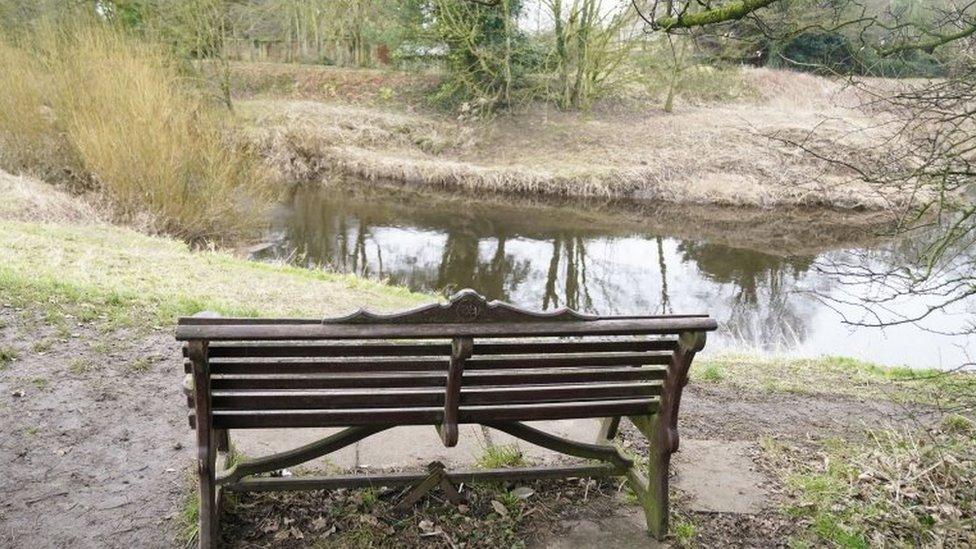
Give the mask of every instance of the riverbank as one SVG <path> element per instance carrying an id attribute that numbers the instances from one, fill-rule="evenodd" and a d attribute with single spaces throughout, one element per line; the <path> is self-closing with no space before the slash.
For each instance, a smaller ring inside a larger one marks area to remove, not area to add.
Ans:
<path id="1" fill-rule="evenodd" d="M 626 198 L 676 203 L 769 208 L 816 207 L 858 211 L 898 209 L 910 195 L 882 191 L 857 182 L 842 168 L 804 155 L 781 140 L 813 140 L 849 155 L 865 154 L 883 138 L 876 115 L 857 110 L 854 95 L 842 83 L 806 74 L 766 69 L 731 69 L 715 82 L 732 91 L 711 96 L 680 98 L 675 113 L 663 113 L 652 96 L 607 102 L 586 113 L 565 112 L 543 105 L 478 121 L 431 109 L 419 103 L 420 90 L 436 81 L 435 76 L 310 66 L 242 63 L 233 66 L 238 113 L 250 141 L 285 181 L 323 181 L 339 175 L 456 191 L 534 196 Z"/>
<path id="2" fill-rule="evenodd" d="M 245 261 L 220 252 L 194 251 L 176 240 L 148 236 L 103 222 L 96 209 L 31 179 L 3 175 L 0 181 L 0 248 L 6 261 L 0 266 L 0 410 L 6 420 L 0 428 L 0 457 L 8 466 L 0 481 L 0 541 L 13 546 L 38 542 L 38 531 L 48 545 L 176 546 L 183 543 L 181 515 L 192 512 L 192 441 L 181 392 L 182 362 L 171 332 L 175 316 L 205 309 L 244 315 L 337 314 L 358 307 L 397 309 L 431 299 L 351 277 Z M 696 494 L 710 489 L 694 481 L 700 475 L 679 462 L 675 482 L 673 543 L 680 545 L 764 545 L 784 541 L 861 546 L 871 543 L 952 544 L 973 541 L 975 431 L 967 398 L 973 394 L 973 376 L 886 369 L 846 359 L 830 358 L 807 360 L 704 356 L 696 362 L 680 420 L 684 452 L 707 459 L 735 460 L 757 470 L 761 482 L 748 485 L 760 507 L 745 511 L 708 511 Z M 552 547 L 570 540 L 588 544 L 602 532 L 638 534 L 626 496 L 613 485 L 541 483 L 526 500 L 511 495 L 511 485 L 477 488 L 483 499 L 463 514 L 430 500 L 413 515 L 396 514 L 374 491 L 333 494 L 327 506 L 318 494 L 245 498 L 230 510 L 228 536 L 255 546 L 286 547 L 311 543 L 422 546 L 434 539 L 497 546 L 499 542 Z M 500 448 L 481 457 L 495 463 L 522 459 L 518 450 Z M 641 452 L 640 439 L 628 431 L 622 443 L 626 450 Z M 504 514 L 491 501 L 503 502 Z"/>

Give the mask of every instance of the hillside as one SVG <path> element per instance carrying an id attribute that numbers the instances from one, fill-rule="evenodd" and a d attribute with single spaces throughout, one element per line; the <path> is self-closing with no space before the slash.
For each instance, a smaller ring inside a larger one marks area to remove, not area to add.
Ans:
<path id="1" fill-rule="evenodd" d="M 633 95 L 600 105 L 589 113 L 565 112 L 546 105 L 497 116 L 489 120 L 473 120 L 424 105 L 418 98 L 423 87 L 431 85 L 430 75 L 293 65 L 239 64 L 234 68 L 239 110 L 251 139 L 287 181 L 328 179 L 332 173 L 451 190 L 557 196 L 622 197 L 684 203 L 771 207 L 823 206 L 842 209 L 880 210 L 899 206 L 908 196 L 882 192 L 851 180 L 850 174 L 806 155 L 782 141 L 813 141 L 841 154 L 864 154 L 883 139 L 877 117 L 855 108 L 855 95 L 838 82 L 811 75 L 767 69 L 739 69 L 710 81 L 702 78 L 702 86 L 725 86 L 725 92 L 692 90 L 680 97 L 675 113 L 664 113 L 653 95 Z"/>

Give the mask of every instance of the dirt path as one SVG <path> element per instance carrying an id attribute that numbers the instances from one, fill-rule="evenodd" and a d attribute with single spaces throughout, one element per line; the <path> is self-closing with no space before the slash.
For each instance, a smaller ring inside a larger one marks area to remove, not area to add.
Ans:
<path id="1" fill-rule="evenodd" d="M 73 327 L 61 332 L 39 322 L 24 322 L 20 316 L 5 308 L 0 316 L 4 326 L 0 344 L 16 349 L 19 357 L 0 372 L 3 423 L 0 427 L 0 463 L 5 464 L 0 480 L 0 545 L 11 547 L 172 547 L 178 526 L 175 514 L 185 493 L 190 437 L 180 399 L 177 350 L 168 331 L 132 338 L 123 333 L 104 335 L 89 327 Z"/>
<path id="2" fill-rule="evenodd" d="M 178 348 L 167 329 L 146 334 L 108 333 L 72 322 L 58 329 L 26 313 L 0 308 L 0 345 L 14 348 L 18 357 L 0 370 L 2 423 L 0 427 L 0 463 L 5 464 L 0 480 L 0 546 L 165 547 L 176 545 L 180 524 L 178 514 L 190 486 L 191 432 L 186 426 L 180 383 L 183 374 Z M 681 434 L 687 441 L 705 441 L 706 453 L 728 442 L 748 461 L 750 452 L 759 452 L 757 440 L 765 435 L 800 441 L 809 436 L 848 435 L 904 417 L 904 411 L 895 405 L 826 396 L 776 395 L 745 395 L 727 386 L 698 387 L 690 385 L 681 418 Z M 714 511 L 696 514 L 696 522 L 713 540 L 751 540 L 756 543 L 781 538 L 791 525 L 773 512 L 733 513 Z M 626 540 L 636 526 L 624 504 L 594 498 L 596 507 L 585 512 L 583 518 L 552 522 L 540 543 L 557 547 L 585 532 L 608 532 Z M 678 484 L 694 494 L 695 474 L 681 480 L 680 465 Z M 682 496 L 677 503 L 682 512 L 696 513 L 694 503 Z M 641 451 L 641 438 L 632 436 L 633 450 Z M 772 499 L 776 492 L 759 486 Z M 276 545 L 273 538 L 257 545 Z M 685 450 L 694 452 L 694 442 Z"/>

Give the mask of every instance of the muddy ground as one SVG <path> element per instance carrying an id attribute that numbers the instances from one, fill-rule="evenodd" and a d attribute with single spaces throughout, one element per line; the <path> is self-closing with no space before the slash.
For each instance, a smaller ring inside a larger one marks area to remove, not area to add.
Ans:
<path id="1" fill-rule="evenodd" d="M 33 314 L 4 306 L 0 311 L 0 346 L 13 348 L 17 357 L 0 369 L 0 464 L 0 547 L 171 547 L 180 544 L 180 514 L 191 491 L 192 440 L 180 387 L 183 375 L 179 348 L 168 328 L 146 332 L 106 331 L 70 320 L 54 326 Z M 747 441 L 757 454 L 759 437 L 770 436 L 802 444 L 806 439 L 830 436 L 856 437 L 867 426 L 883 426 L 905 418 L 907 411 L 893 404 L 838 397 L 740 393 L 723 385 L 691 386 L 687 389 L 680 421 L 681 435 L 687 439 L 715 441 Z M 537 484 L 532 506 L 544 509 L 501 531 L 505 541 L 520 540 L 535 546 L 571 547 L 578 532 L 603 528 L 635 514 L 618 486 L 571 481 Z M 679 515 L 694 519 L 698 542 L 747 546 L 780 544 L 797 525 L 776 512 L 783 496 L 772 481 L 760 487 L 768 502 L 760 512 L 746 514 L 694 511 L 694 504 L 679 492 L 675 502 Z M 329 512 L 319 512 L 330 498 L 314 493 L 283 497 L 243 495 L 224 526 L 235 545 L 261 546 L 302 545 L 316 537 L 294 539 L 261 525 L 293 513 L 305 521 L 328 520 Z M 402 545 L 412 539 L 423 544 L 448 538 L 427 531 L 411 515 L 398 515 L 398 531 L 415 533 L 386 539 Z M 497 518 L 488 499 L 468 510 L 467 527 L 482 531 Z M 438 513 L 436 497 L 412 513 Z M 633 449 L 640 449 L 641 439 L 628 430 L 625 434 Z M 755 459 L 756 469 L 762 474 L 762 459 Z M 332 524 L 314 523 L 328 532 Z"/>

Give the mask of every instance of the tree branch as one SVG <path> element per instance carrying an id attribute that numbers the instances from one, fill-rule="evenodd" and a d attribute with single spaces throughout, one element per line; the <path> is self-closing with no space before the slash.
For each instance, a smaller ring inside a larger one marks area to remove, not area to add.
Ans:
<path id="1" fill-rule="evenodd" d="M 642 19 L 653 29 L 668 31 L 677 29 L 698 27 L 742 19 L 751 13 L 757 10 L 772 4 L 780 0 L 740 0 L 718 7 L 695 13 L 683 13 L 676 16 L 672 16 L 655 19 L 650 19 L 640 12 L 635 0 L 633 0 L 634 5 Z"/>
<path id="2" fill-rule="evenodd" d="M 968 27 L 956 33 L 944 35 L 938 35 L 931 40 L 902 44 L 889 48 L 879 50 L 879 54 L 883 56 L 887 56 L 905 51 L 914 50 L 921 50 L 930 53 L 935 49 L 941 46 L 967 37 L 976 33 L 976 24 L 973 24 Z"/>

